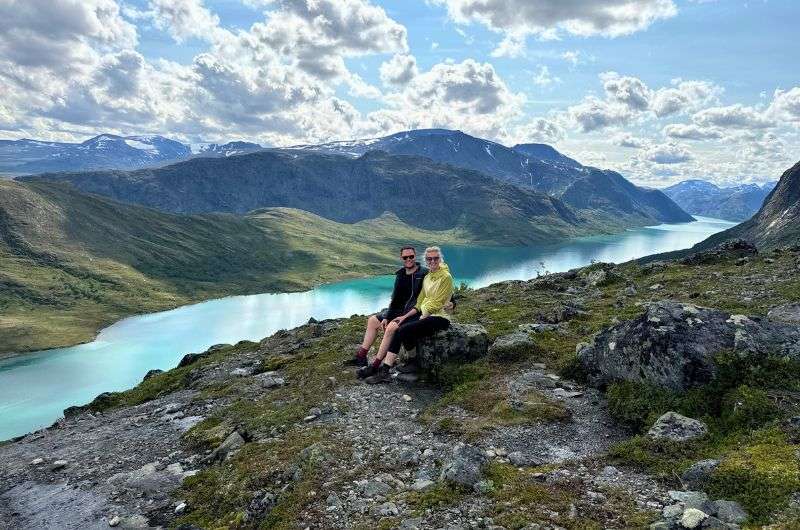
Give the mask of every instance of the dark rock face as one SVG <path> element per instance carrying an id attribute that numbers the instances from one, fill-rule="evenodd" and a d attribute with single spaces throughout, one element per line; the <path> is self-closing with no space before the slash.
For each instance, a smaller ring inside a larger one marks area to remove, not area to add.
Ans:
<path id="1" fill-rule="evenodd" d="M 416 360 L 420 368 L 429 371 L 433 371 L 449 361 L 463 361 L 467 362 L 475 360 L 486 355 L 488 351 L 488 333 L 482 326 L 474 324 L 462 324 L 452 323 L 447 330 L 438 332 L 430 337 L 420 340 L 416 349 Z"/>
<path id="2" fill-rule="evenodd" d="M 800 326 L 730 314 L 723 311 L 670 301 L 653 302 L 640 317 L 610 327 L 594 336 L 591 344 L 578 345 L 578 356 L 592 384 L 598 386 L 621 380 L 645 382 L 676 390 L 682 390 L 711 381 L 716 373 L 714 354 L 729 350 L 753 356 L 779 355 L 800 358 Z"/>
<path id="3" fill-rule="evenodd" d="M 708 459 L 699 461 L 691 466 L 682 474 L 681 479 L 684 484 L 688 487 L 695 490 L 702 490 L 713 472 L 718 467 L 720 460 Z"/>
<path id="4" fill-rule="evenodd" d="M 717 263 L 725 259 L 738 258 L 744 258 L 758 255 L 758 250 L 753 244 L 741 239 L 735 239 L 735 240 L 724 242 L 713 249 L 692 254 L 681 260 L 681 263 L 687 265 L 695 265 Z"/>

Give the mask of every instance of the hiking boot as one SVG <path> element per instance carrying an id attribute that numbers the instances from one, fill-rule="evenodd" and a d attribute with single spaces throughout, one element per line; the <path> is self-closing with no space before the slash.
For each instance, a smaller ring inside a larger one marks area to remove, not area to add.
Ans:
<path id="1" fill-rule="evenodd" d="M 402 374 L 414 373 L 418 372 L 418 366 L 416 362 L 410 362 L 401 365 L 397 365 L 396 371 Z"/>
<path id="2" fill-rule="evenodd" d="M 383 364 L 378 368 L 376 369 L 374 374 L 364 379 L 367 384 L 372 384 L 389 383 L 392 379 L 390 373 L 390 367 L 384 364 Z"/>
<path id="3" fill-rule="evenodd" d="M 360 368 L 356 372 L 357 378 L 364 379 L 373 375 L 377 372 L 378 368 L 374 367 L 373 364 L 368 364 Z"/>

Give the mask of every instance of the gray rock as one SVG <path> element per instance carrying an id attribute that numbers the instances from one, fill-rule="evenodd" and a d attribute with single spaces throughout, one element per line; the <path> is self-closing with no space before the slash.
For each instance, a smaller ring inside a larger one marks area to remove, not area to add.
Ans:
<path id="1" fill-rule="evenodd" d="M 525 324 L 518 325 L 518 330 L 523 333 L 532 334 L 541 333 L 551 331 L 555 331 L 560 329 L 559 324 L 541 323 L 529 323 Z"/>
<path id="2" fill-rule="evenodd" d="M 657 440 L 661 439 L 668 440 L 675 442 L 684 442 L 703 437 L 708 433 L 708 427 L 701 421 L 683 416 L 675 412 L 670 411 L 661 416 L 648 431 L 647 436 Z"/>
<path id="3" fill-rule="evenodd" d="M 649 530 L 669 530 L 672 528 L 671 527 L 670 523 L 662 521 L 658 521 L 658 522 L 653 523 L 649 526 Z"/>
<path id="4" fill-rule="evenodd" d="M 273 371 L 274 372 L 266 372 L 256 375 L 255 378 L 264 389 L 268 389 L 282 386 L 285 384 L 285 380 L 277 375 L 277 373 Z"/>
<path id="5" fill-rule="evenodd" d="M 501 336 L 496 339 L 488 349 L 489 355 L 500 360 L 516 360 L 535 350 L 535 344 L 528 334 L 520 331 Z"/>
<path id="6" fill-rule="evenodd" d="M 686 486 L 692 489 L 702 489 L 710 477 L 713 472 L 719 464 L 719 460 L 708 459 L 699 461 L 691 466 L 682 474 L 681 479 Z"/>
<path id="7" fill-rule="evenodd" d="M 365 497 L 375 497 L 381 495 L 385 495 L 391 490 L 391 486 L 381 481 L 377 480 L 368 480 L 361 486 L 361 490 Z"/>
<path id="8" fill-rule="evenodd" d="M 416 518 L 406 519 L 401 522 L 400 526 L 400 530 L 423 530 L 423 518 L 418 517 Z"/>
<path id="9" fill-rule="evenodd" d="M 147 372 L 144 377 L 142 381 L 146 381 L 151 378 L 159 374 L 163 373 L 163 370 L 157 369 L 152 369 Z"/>
<path id="10" fill-rule="evenodd" d="M 233 431 L 211 454 L 208 458 L 209 461 L 222 461 L 226 460 L 235 454 L 246 443 L 243 437 L 237 431 Z"/>
<path id="11" fill-rule="evenodd" d="M 419 478 L 412 483 L 411 488 L 414 491 L 424 491 L 435 485 L 434 481 L 424 478 Z"/>
<path id="12" fill-rule="evenodd" d="M 672 490 L 667 493 L 674 500 L 680 503 L 685 509 L 692 508 L 702 511 L 707 514 L 715 514 L 716 510 L 715 506 L 710 500 L 706 493 L 699 491 L 676 491 Z"/>
<path id="13" fill-rule="evenodd" d="M 458 443 L 454 448 L 451 457 L 444 465 L 440 476 L 440 480 L 451 482 L 472 488 L 482 477 L 482 472 L 487 460 L 485 453 L 481 450 L 475 447 L 461 443 Z"/>
<path id="14" fill-rule="evenodd" d="M 675 504 L 664 507 L 662 511 L 662 516 L 666 519 L 676 519 L 682 515 L 684 508 L 681 504 Z"/>
<path id="15" fill-rule="evenodd" d="M 52 471 L 56 471 L 61 470 L 68 466 L 69 462 L 66 460 L 55 460 L 52 465 L 51 463 L 50 470 Z"/>
<path id="16" fill-rule="evenodd" d="M 456 361 L 471 361 L 486 356 L 488 349 L 488 334 L 483 326 L 472 324 L 464 324 L 452 323 L 447 330 L 438 332 L 432 336 L 421 339 L 417 344 L 416 355 L 417 363 L 421 370 L 434 371 L 447 362 Z"/>
<path id="17" fill-rule="evenodd" d="M 767 315 L 770 320 L 795 324 L 800 324 L 800 303 L 790 303 L 784 305 L 772 308 Z"/>
<path id="18" fill-rule="evenodd" d="M 726 523 L 741 524 L 747 519 L 747 514 L 743 509 L 740 504 L 734 501 L 722 500 L 718 500 L 714 502 L 717 518 Z"/>
<path id="19" fill-rule="evenodd" d="M 257 491 L 254 495 L 247 508 L 245 511 L 245 521 L 257 521 L 263 518 L 274 508 L 278 500 L 278 496 L 271 492 Z"/>
<path id="20" fill-rule="evenodd" d="M 473 485 L 473 491 L 476 493 L 485 495 L 494 491 L 494 485 L 493 481 L 489 480 L 481 480 Z"/>
<path id="21" fill-rule="evenodd" d="M 703 521 L 709 516 L 700 510 L 693 508 L 687 508 L 684 512 L 680 520 L 680 525 L 684 528 L 692 529 L 700 526 Z"/>
<path id="22" fill-rule="evenodd" d="M 108 525 L 111 527 L 116 527 L 120 524 L 121 520 L 120 516 L 115 516 L 108 520 Z"/>
<path id="23" fill-rule="evenodd" d="M 511 464 L 517 467 L 532 467 L 541 465 L 545 463 L 545 460 L 536 457 L 530 454 L 519 451 L 515 451 L 508 454 L 508 459 Z"/>
<path id="24" fill-rule="evenodd" d="M 769 355 L 778 355 L 800 360 L 800 326 L 740 315 L 732 315 L 726 312 L 673 301 L 659 301 L 649 305 L 646 311 L 637 318 L 614 325 L 595 335 L 590 343 L 582 344 L 578 349 L 578 356 L 592 384 L 598 386 L 621 380 L 645 382 L 680 391 L 710 382 L 717 372 L 714 356 L 720 352 L 733 350 L 741 355 L 752 356 L 757 359 Z"/>
<path id="25" fill-rule="evenodd" d="M 417 448 L 410 446 L 406 446 L 401 448 L 396 458 L 396 462 L 401 466 L 412 466 L 418 464 L 420 460 L 420 452 Z"/>
<path id="26" fill-rule="evenodd" d="M 230 374 L 235 377 L 246 377 L 252 375 L 254 369 L 247 367 L 239 367 L 231 371 Z"/>
<path id="27" fill-rule="evenodd" d="M 715 517 L 710 516 L 703 520 L 700 528 L 707 529 L 715 529 L 713 530 L 729 529 L 728 525 L 719 519 Z"/>
<path id="28" fill-rule="evenodd" d="M 390 517 L 395 516 L 399 514 L 399 510 L 396 504 L 391 502 L 387 502 L 373 508 L 371 511 L 373 515 L 381 517 Z"/>

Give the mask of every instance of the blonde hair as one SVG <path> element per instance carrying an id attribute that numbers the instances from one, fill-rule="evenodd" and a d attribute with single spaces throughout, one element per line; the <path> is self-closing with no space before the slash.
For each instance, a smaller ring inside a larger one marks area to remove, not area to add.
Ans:
<path id="1" fill-rule="evenodd" d="M 444 260 L 444 255 L 440 247 L 438 246 L 430 246 L 425 249 L 425 255 L 429 252 L 437 252 L 440 258 L 440 261 L 443 262 Z"/>

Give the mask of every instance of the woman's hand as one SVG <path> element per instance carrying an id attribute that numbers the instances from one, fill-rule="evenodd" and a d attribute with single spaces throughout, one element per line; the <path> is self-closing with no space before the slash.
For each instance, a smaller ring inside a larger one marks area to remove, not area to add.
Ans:
<path id="1" fill-rule="evenodd" d="M 398 317 L 394 319 L 393 318 L 393 323 L 394 322 L 399 326 L 404 321 L 404 317 Z"/>

